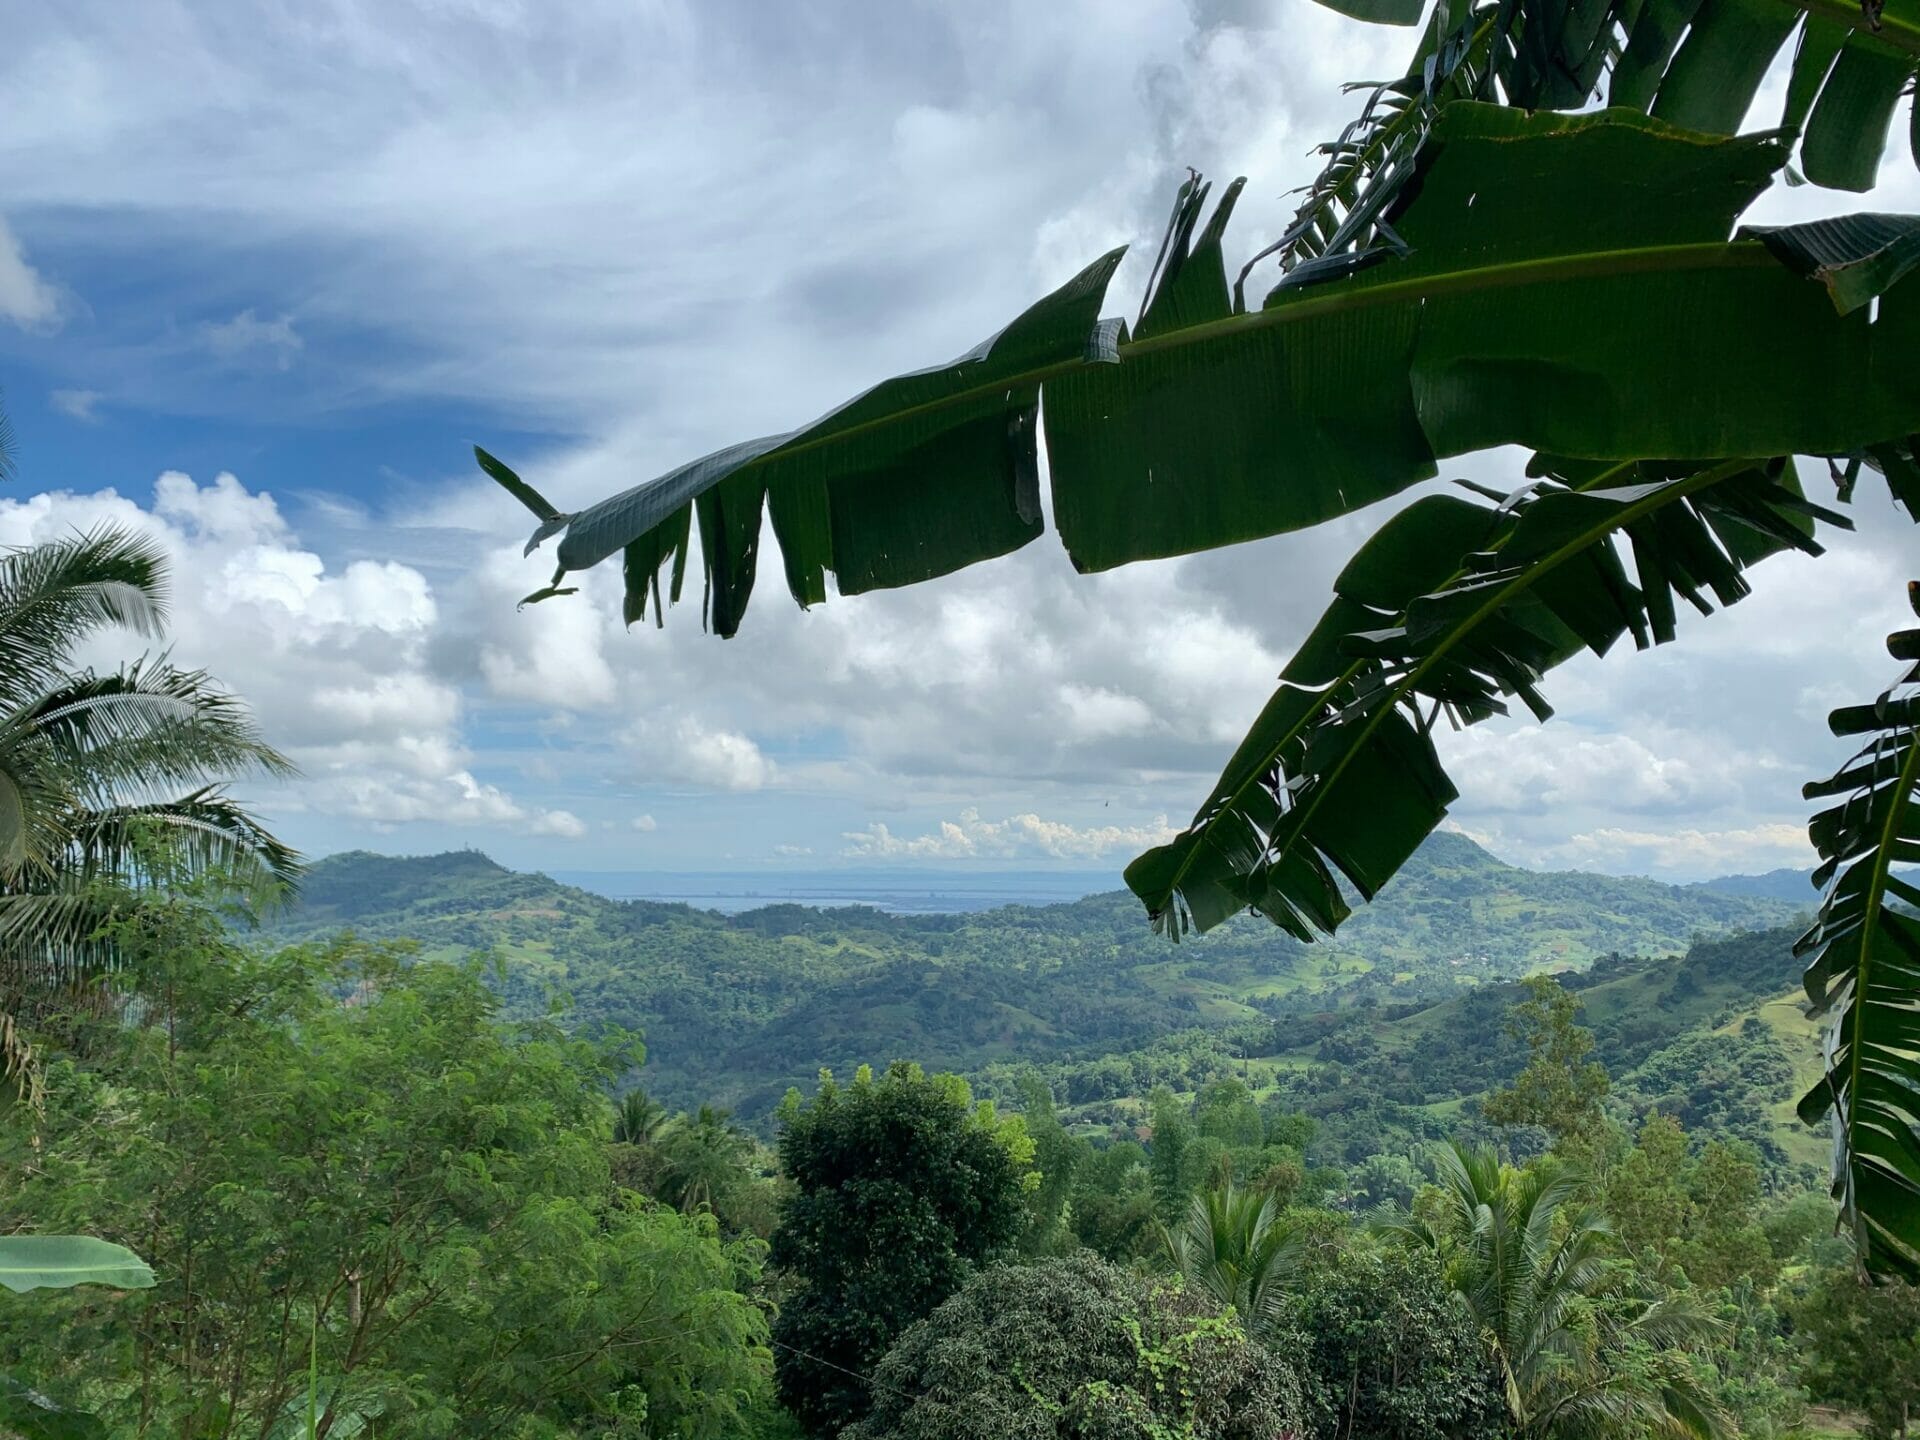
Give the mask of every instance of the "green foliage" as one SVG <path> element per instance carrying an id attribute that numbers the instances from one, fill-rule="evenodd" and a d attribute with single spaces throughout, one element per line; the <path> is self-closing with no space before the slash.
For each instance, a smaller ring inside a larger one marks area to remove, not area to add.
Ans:
<path id="1" fill-rule="evenodd" d="M 960 1291 L 902 1336 L 874 1371 L 874 1409 L 843 1440 L 1068 1440 L 1239 1440 L 1299 1433 L 1304 1413 L 1298 1380 L 1281 1359 L 1249 1342 L 1231 1319 L 1144 1278 L 1083 1255 L 1019 1267 L 995 1266 L 973 1276 Z"/>
<path id="2" fill-rule="evenodd" d="M 1869 738 L 1833 778 L 1804 787 L 1806 799 L 1842 797 L 1810 822 L 1810 835 L 1823 860 L 1814 879 L 1829 888 L 1818 920 L 1795 947 L 1807 960 L 1804 982 L 1813 1013 L 1829 1018 L 1825 1073 L 1800 1101 L 1800 1115 L 1810 1122 L 1830 1113 L 1835 1139 L 1833 1186 L 1867 1267 L 1920 1282 L 1920 1030 L 1914 1001 L 1920 994 L 1920 888 L 1893 868 L 1920 852 L 1920 671 L 1907 662 L 1895 682 L 1870 705 L 1841 707 L 1828 716 L 1834 734 Z M 1920 629 L 1897 631 L 1887 637 L 1888 652 L 1904 663 L 1920 657 Z M 1920 581 L 1909 585 L 1909 604 L 1920 615 Z"/>
<path id="3" fill-rule="evenodd" d="M 1732 1435 L 1732 1422 L 1696 1371 L 1687 1347 L 1718 1337 L 1719 1323 L 1688 1296 L 1647 1284 L 1627 1262 L 1610 1259 L 1608 1227 L 1581 1198 L 1585 1182 L 1574 1172 L 1504 1167 L 1490 1149 L 1467 1151 L 1449 1145 L 1433 1151 L 1437 1182 L 1398 1233 L 1432 1251 L 1444 1265 L 1446 1279 L 1482 1326 L 1492 1345 L 1511 1426 L 1520 1435 L 1558 1435 L 1614 1427 L 1660 1429 L 1709 1437 Z"/>
<path id="4" fill-rule="evenodd" d="M 1895 105 L 1920 63 L 1920 13 L 1906 0 L 1865 12 L 1846 6 L 1807 9 L 1781 0 L 1697 5 L 1671 0 L 1645 5 L 1608 3 L 1575 11 L 1558 0 L 1482 1 L 1435 15 L 1419 52 L 1442 61 L 1438 75 L 1417 63 L 1406 78 L 1381 87 L 1385 116 L 1365 136 L 1336 152 L 1327 169 L 1343 183 L 1322 178 L 1295 228 L 1320 238 L 1334 232 L 1342 208 L 1353 204 L 1363 180 L 1383 173 L 1420 134 L 1407 120 L 1457 95 L 1502 93 L 1511 105 L 1582 110 L 1600 99 L 1698 130 L 1729 133 L 1742 124 L 1777 56 L 1790 51 L 1794 56 L 1780 125 L 1810 181 L 1849 190 L 1870 190 L 1886 149 Z M 1326 0 L 1333 10 L 1362 19 L 1395 24 L 1417 24 L 1422 10 L 1401 0 Z"/>
<path id="5" fill-rule="evenodd" d="M 24 1440 L 107 1440 L 107 1431 L 97 1416 L 58 1404 L 26 1383 L 10 1376 L 0 1374 L 0 1431 Z"/>
<path id="6" fill-rule="evenodd" d="M 1436 720 L 1477 724 L 1520 702 L 1545 721 L 1544 675 L 1576 653 L 1672 641 L 1682 599 L 1704 614 L 1744 598 L 1752 565 L 1787 548 L 1818 555 L 1813 522 L 1852 523 L 1806 498 L 1791 457 L 1826 457 L 1847 500 L 1865 464 L 1920 514 L 1920 391 L 1905 360 L 1920 338 L 1920 216 L 1856 215 L 1783 227 L 1736 227 L 1779 176 L 1868 191 L 1920 58 L 1915 1 L 1485 0 L 1436 8 L 1402 76 L 1374 86 L 1286 231 L 1227 283 L 1223 238 L 1244 179 L 1229 184 L 1209 220 L 1201 176 L 1181 186 L 1135 323 L 1098 316 L 1122 251 L 1110 251 L 957 360 L 891 378 L 793 432 L 733 444 L 569 516 L 484 450 L 475 459 L 539 520 L 529 548 L 563 531 L 550 597 L 567 574 L 622 553 L 628 622 L 663 606 L 659 573 L 670 556 L 677 600 L 696 515 L 707 577 L 702 619 L 733 635 L 753 589 L 763 512 L 779 538 L 790 590 L 803 608 L 826 598 L 828 571 L 847 594 L 925 580 L 1026 545 L 1041 533 L 1039 422 L 1043 397 L 1054 521 L 1081 571 L 1218 547 L 1336 519 L 1436 475 L 1439 459 L 1517 443 L 1533 451 L 1527 484 L 1489 505 L 1429 494 L 1390 518 L 1340 573 L 1331 604 L 1186 830 L 1129 865 L 1128 884 L 1175 938 L 1254 910 L 1302 941 L 1331 934 L 1410 860 L 1458 795 L 1430 740 Z M 1920 766 L 1911 672 L 1873 705 L 1835 712 L 1835 732 L 1876 736 L 1844 771 L 1807 795 L 1849 795 L 1811 825 L 1835 888 L 1807 941 L 1809 996 L 1834 1019 L 1829 1069 L 1801 1111 L 1835 1116 L 1837 1192 L 1863 1258 L 1873 1269 L 1920 1276 L 1920 1151 L 1912 999 L 1920 990 L 1914 889 L 1888 873 L 1920 840 L 1908 813 Z M 1791 40 L 1796 46 L 1779 127 L 1738 134 L 1766 74 Z M 1421 11 L 1407 0 L 1330 0 L 1360 18 L 1410 24 Z M 1280 279 L 1250 308 L 1245 283 L 1260 260 L 1277 256 Z M 1920 631 L 1889 640 L 1902 662 L 1920 655 Z"/>
<path id="7" fill-rule="evenodd" d="M 641 1089 L 636 1087 L 622 1096 L 616 1110 L 613 1137 L 615 1143 L 629 1145 L 649 1145 L 658 1141 L 669 1127 L 672 1119 L 671 1112 Z"/>
<path id="8" fill-rule="evenodd" d="M 1499 1427 L 1505 1413 L 1501 1390 L 1478 1326 L 1445 1284 L 1438 1258 L 1421 1249 L 1354 1244 L 1336 1248 L 1305 1269 L 1287 1296 L 1286 1321 L 1296 1339 L 1316 1436 L 1328 1440 L 1360 1435 L 1372 1440 L 1475 1440 Z"/>
<path id="9" fill-rule="evenodd" d="M 1081 1168 L 1091 1157 L 1093 1147 L 1068 1135 L 1058 1119 L 1050 1090 L 1042 1079 L 1029 1073 L 1016 1082 L 1021 1103 L 1020 1116 L 1033 1145 L 1039 1181 L 1029 1195 L 1030 1220 L 1020 1242 L 1020 1251 L 1027 1256 L 1060 1255 L 1079 1247 L 1073 1228 L 1073 1198 Z"/>
<path id="10" fill-rule="evenodd" d="M 1794 1310 L 1794 1318 L 1810 1349 L 1809 1385 L 1816 1395 L 1864 1415 L 1870 1440 L 1905 1439 L 1920 1414 L 1920 1288 L 1898 1279 L 1874 1285 L 1847 1266 L 1826 1270 L 1808 1298 Z"/>
<path id="11" fill-rule="evenodd" d="M 1525 998 L 1516 1003 L 1508 1019 L 1509 1031 L 1526 1042 L 1529 1057 L 1526 1066 L 1510 1085 L 1488 1097 L 1482 1108 L 1490 1122 L 1505 1125 L 1534 1125 L 1545 1129 L 1557 1143 L 1589 1141 L 1603 1122 L 1602 1103 L 1610 1087 L 1605 1066 L 1589 1058 L 1594 1050 L 1594 1037 L 1575 1022 L 1582 1003 L 1550 977 L 1538 975 L 1523 982 Z"/>
<path id="12" fill-rule="evenodd" d="M 1147 1152 L 1134 1140 L 1121 1140 L 1097 1149 L 1088 1144 L 1088 1153 L 1077 1168 L 1071 1210 L 1074 1233 L 1080 1244 L 1109 1261 L 1122 1264 L 1148 1256 L 1158 1245 L 1158 1222 Z"/>
<path id="13" fill-rule="evenodd" d="M 1603 1206 L 1619 1238 L 1632 1252 L 1647 1259 L 1654 1274 L 1662 1276 L 1675 1269 L 1697 1286 L 1721 1288 L 1745 1277 L 1766 1285 L 1774 1274 L 1773 1253 L 1758 1216 L 1762 1171 L 1749 1150 L 1715 1139 L 1694 1152 L 1683 1127 L 1671 1117 L 1654 1115 L 1643 1124 L 1633 1148 L 1606 1172 L 1601 1183 Z"/>
<path id="14" fill-rule="evenodd" d="M 74 1236 L 0 1235 L 0 1286 L 17 1294 L 37 1289 L 64 1289 L 92 1283 L 118 1289 L 150 1288 L 155 1282 L 150 1266 L 126 1247 L 92 1237 Z"/>
<path id="15" fill-rule="evenodd" d="M 1689 1130 L 1725 1137 L 1736 1137 L 1760 1150 L 1774 1149 L 1775 1104 L 1792 1097 L 1795 1074 L 1792 1059 L 1778 1035 L 1752 1016 L 1735 1032 L 1691 1033 L 1653 1053 L 1644 1062 L 1619 1078 L 1613 1093 L 1637 1117 L 1658 1113 L 1671 1116 Z"/>
<path id="16" fill-rule="evenodd" d="M 1828 369 L 1852 350 L 1893 355 L 1898 335 L 1861 337 L 1757 239 L 1726 243 L 1734 221 L 1788 158 L 1779 136 L 1726 139 L 1684 131 L 1625 110 L 1576 116 L 1532 115 L 1466 93 L 1432 113 L 1397 166 L 1391 248 L 1290 275 L 1255 309 L 1225 280 L 1221 238 L 1242 183 L 1234 183 L 1204 227 L 1199 177 L 1181 191 L 1137 325 L 1097 317 L 1120 251 L 1105 255 L 955 362 L 891 378 L 799 430 L 730 446 L 572 515 L 560 515 L 517 477 L 497 475 L 540 519 L 534 542 L 563 530 L 555 579 L 622 553 L 629 621 L 660 605 L 660 567 L 672 555 L 677 594 L 695 514 L 708 579 L 702 613 L 722 635 L 735 633 L 754 585 L 763 510 L 780 539 L 789 588 L 803 605 L 825 599 L 828 570 L 846 594 L 924 580 L 1025 545 L 1041 534 L 1037 412 L 1043 392 L 1055 520 L 1081 570 L 1203 549 L 1320 523 L 1434 475 L 1437 458 L 1506 443 L 1609 460 L 1830 452 L 1901 435 L 1914 399 L 1883 362 L 1856 366 L 1872 380 L 1843 390 Z M 1788 334 L 1791 359 L 1760 367 L 1752 352 Z M 1699 323 L 1665 324 L 1682 304 Z M 1357 274 L 1356 258 L 1387 262 Z"/>
<path id="17" fill-rule="evenodd" d="M 1038 1179 L 1031 1168 L 1034 1146 L 1017 1116 L 1001 1117 L 989 1103 L 974 1104 L 965 1082 L 952 1075 L 927 1076 L 917 1065 L 897 1063 L 876 1079 L 865 1067 L 844 1087 L 825 1074 L 810 1102 L 796 1092 L 781 1106 L 779 1156 L 793 1188 L 783 1203 L 771 1258 L 792 1285 L 773 1326 L 781 1399 L 813 1433 L 828 1434 L 865 1414 L 872 1393 L 864 1377 L 896 1337 L 953 1293 L 976 1266 L 1012 1248 L 1028 1223 L 1027 1196 Z"/>
<path id="18" fill-rule="evenodd" d="M 1288 1288 L 1301 1266 L 1307 1242 L 1302 1226 L 1283 1212 L 1272 1194 L 1237 1187 L 1230 1179 L 1193 1195 L 1180 1225 L 1164 1233 L 1165 1259 L 1187 1290 L 1219 1309 L 1233 1311 L 1250 1336 L 1265 1340 L 1278 1325 Z"/>
<path id="19" fill-rule="evenodd" d="M 1014 1104 L 1018 1074 L 1043 1063 L 1059 1105 L 1146 1095 L 1158 1082 L 1186 1092 L 1204 1084 L 1198 1047 L 1162 1056 L 1151 1047 L 1173 1031 L 1258 1029 L 1257 1055 L 1271 1049 L 1272 1022 L 1377 1000 L 1384 1005 L 1443 1001 L 1461 995 L 1464 981 L 1513 979 L 1543 965 L 1579 964 L 1610 953 L 1664 955 L 1684 949 L 1693 934 L 1787 922 L 1796 911 L 1789 903 L 1596 875 L 1539 874 L 1503 864 L 1459 835 L 1437 834 L 1376 904 L 1350 922 L 1339 945 L 1317 951 L 1251 920 L 1231 924 L 1175 954 L 1138 926 L 1121 894 L 1044 908 L 1013 907 L 967 915 L 913 916 L 782 906 L 728 917 L 650 902 L 620 902 L 500 868 L 473 852 L 410 859 L 344 854 L 317 862 L 276 934 L 317 939 L 347 927 L 368 938 L 414 938 L 435 958 L 495 948 L 506 962 L 500 990 L 511 1015 L 542 1016 L 556 990 L 568 996 L 580 1024 L 612 1023 L 647 1035 L 646 1090 L 672 1108 L 724 1103 L 751 1129 L 764 1126 L 784 1091 L 828 1068 L 850 1072 L 865 1054 L 913 1055 L 931 1067 L 993 1076 L 983 1090 Z M 1783 946 L 1777 986 L 1793 978 Z"/>
<path id="20" fill-rule="evenodd" d="M 1149 1098 L 1152 1144 L 1150 1152 L 1150 1170 L 1156 1207 L 1163 1217 L 1171 1219 L 1180 1214 L 1195 1185 L 1191 1170 L 1194 1135 L 1187 1107 L 1166 1086 L 1160 1086 Z"/>
<path id="21" fill-rule="evenodd" d="M 312 1333 L 326 1433 L 349 1433 L 351 1416 L 381 1415 L 381 1433 L 424 1436 L 605 1426 L 638 1415 L 684 1436 L 722 1436 L 767 1384 L 764 1315 L 749 1298 L 761 1252 L 753 1241 L 723 1246 L 710 1219 L 688 1218 L 614 1187 L 607 1164 L 605 1083 L 634 1059 L 630 1042 L 569 1039 L 550 1023 L 503 1024 L 478 966 L 418 962 L 395 948 L 353 942 L 260 955 L 227 944 L 214 917 L 175 905 L 118 934 L 148 986 L 143 1025 L 96 1024 L 75 1057 L 56 1061 L 43 1122 L 16 1113 L 1 1136 L 0 1227 L 36 1223 L 137 1238 L 165 1283 L 111 1301 L 82 1292 L 0 1311 L 0 1362 L 19 1366 L 53 1400 L 96 1410 L 114 1427 L 209 1437 L 264 1433 L 305 1399 Z"/>
<path id="22" fill-rule="evenodd" d="M 167 584 L 165 560 L 150 539 L 109 527 L 0 554 L 0 1075 L 36 1081 L 30 1030 L 49 1021 L 78 988 L 124 960 L 99 944 L 98 933 L 148 885 L 174 883 L 216 869 L 261 900 L 281 895 L 299 871 L 298 858 L 220 789 L 225 782 L 247 775 L 290 775 L 291 765 L 260 738 L 242 705 L 206 675 L 149 658 L 105 675 L 76 667 L 76 657 L 104 631 L 119 629 L 150 639 L 163 633 Z"/>

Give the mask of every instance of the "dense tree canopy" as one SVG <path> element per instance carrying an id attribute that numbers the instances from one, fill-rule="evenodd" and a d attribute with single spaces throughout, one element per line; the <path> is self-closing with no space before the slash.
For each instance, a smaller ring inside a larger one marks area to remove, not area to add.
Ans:
<path id="1" fill-rule="evenodd" d="M 1875 1287 L 1844 1271 L 1830 1271 L 1794 1315 L 1811 1343 L 1814 1365 L 1810 1379 L 1817 1395 L 1865 1414 L 1871 1440 L 1905 1440 L 1920 1420 L 1920 1288 L 1900 1282 Z"/>
<path id="2" fill-rule="evenodd" d="M 1276 1353 L 1250 1343 L 1230 1318 L 1157 1283 L 1084 1255 L 1019 1267 L 997 1266 L 982 1272 L 901 1338 L 874 1372 L 874 1406 L 867 1418 L 843 1432 L 842 1440 L 1064 1440 L 1068 1437 L 1166 1437 L 1170 1440 L 1242 1440 L 1301 1433 L 1305 1417 L 1298 1378 Z"/>
<path id="3" fill-rule="evenodd" d="M 403 952 L 353 943 L 257 955 L 230 943 L 215 918 L 191 906 L 149 907 L 114 940 L 137 955 L 152 1010 L 138 1027 L 104 1018 L 84 1035 L 80 1052 L 52 1063 L 44 1121 L 10 1118 L 0 1172 L 0 1228 L 80 1230 L 135 1243 L 160 1283 L 131 1297 L 78 1291 L 32 1310 L 0 1305 L 0 1367 L 28 1375 L 52 1397 L 99 1412 L 116 1433 L 259 1436 L 308 1390 L 309 1336 L 324 1384 L 323 1433 L 351 1433 L 353 1416 L 375 1416 L 394 1435 L 520 1433 L 516 1427 L 633 1424 L 690 1436 L 725 1436 L 766 1388 L 765 1315 L 749 1296 L 761 1261 L 756 1243 L 721 1244 L 713 1225 L 614 1189 L 607 1164 L 605 1082 L 632 1060 L 630 1043 L 588 1044 L 545 1024 L 505 1027 L 477 966 L 417 962 Z"/>
<path id="4" fill-rule="evenodd" d="M 1026 1195 L 1037 1178 L 1031 1169 L 1033 1145 L 1018 1117 L 999 1117 L 989 1104 L 975 1105 L 963 1080 L 902 1063 L 876 1077 L 864 1068 L 845 1086 L 826 1076 L 810 1101 L 793 1094 L 781 1112 L 780 1158 L 792 1185 L 772 1241 L 772 1260 L 794 1281 L 773 1327 L 780 1397 L 814 1432 L 828 1434 L 864 1414 L 872 1393 L 864 1376 L 909 1324 L 925 1316 L 956 1290 L 976 1266 L 1011 1249 L 1028 1222 Z"/>
<path id="5" fill-rule="evenodd" d="M 1440 1263 L 1431 1253 L 1410 1246 L 1342 1246 L 1300 1272 L 1287 1297 L 1287 1333 L 1298 1337 L 1316 1435 L 1332 1440 L 1365 1435 L 1371 1440 L 1476 1440 L 1501 1423 L 1504 1407 L 1493 1356 L 1473 1318 L 1447 1286 Z"/>

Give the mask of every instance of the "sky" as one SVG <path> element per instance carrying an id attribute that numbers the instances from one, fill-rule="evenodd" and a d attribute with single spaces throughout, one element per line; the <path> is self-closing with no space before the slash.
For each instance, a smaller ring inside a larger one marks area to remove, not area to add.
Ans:
<path id="1" fill-rule="evenodd" d="M 173 557 L 172 653 L 242 693 L 303 777 L 243 793 L 305 851 L 481 849 L 518 868 L 666 870 L 903 866 L 1118 869 L 1187 819 L 1325 600 L 1332 575 L 1385 508 L 1300 535 L 1078 578 L 1052 538 L 935 584 L 797 609 L 764 583 L 736 640 L 702 634 L 697 604 L 625 632 L 615 569 L 588 572 L 580 595 L 515 610 L 550 574 L 551 550 L 522 558 L 530 517 L 472 467 L 478 441 L 570 510 L 726 443 L 800 423 L 883 376 L 957 355 L 1114 244 L 1135 244 L 1109 295 L 1110 314 L 1135 303 L 1172 194 L 1188 168 L 1251 179 L 1229 239 L 1245 255 L 1278 233 L 1314 157 L 1355 108 L 1340 84 L 1396 72 L 1412 36 L 1349 22 L 1304 0 L 828 0 L 796 7 L 751 0 L 389 0 L 251 4 L 16 0 L 0 65 L 0 379 L 22 475 L 0 492 L 0 545 L 116 522 L 156 535 Z M 1450 822 L 1516 863 L 1684 878 L 1812 864 L 1798 787 L 1846 758 L 1823 717 L 1892 680 L 1881 637 L 1902 620 L 1904 581 L 1920 571 L 1913 535 L 1876 492 L 1822 560 L 1769 560 L 1750 599 L 1651 654 L 1576 660 L 1550 678 L 1555 720 L 1496 722 L 1441 740 L 1462 795 Z M 1920 182 L 1899 146 L 1871 198 L 1780 187 L 1750 218 L 1920 207 Z M 1447 462 L 1442 476 L 1513 484 L 1522 457 L 1500 453 Z M 119 641 L 86 658 L 107 666 L 133 652 Z M 1754 114 L 1779 113 L 1775 75 Z"/>

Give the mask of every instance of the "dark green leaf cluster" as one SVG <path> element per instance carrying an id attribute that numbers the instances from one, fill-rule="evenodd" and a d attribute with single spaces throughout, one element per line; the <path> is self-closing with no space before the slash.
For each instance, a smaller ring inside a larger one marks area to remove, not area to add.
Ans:
<path id="1" fill-rule="evenodd" d="M 875 1370 L 872 1413 L 843 1433 L 843 1440 L 947 1440 L 991 1436 L 999 1440 L 1065 1440 L 1069 1437 L 1163 1437 L 1167 1440 L 1243 1440 L 1302 1432 L 1305 1417 L 1299 1378 L 1279 1355 L 1252 1344 L 1232 1321 L 1153 1280 L 1084 1255 L 987 1269 L 900 1338 Z"/>
<path id="2" fill-rule="evenodd" d="M 1327 1437 L 1365 1436 L 1372 1440 L 1476 1440 L 1499 1427 L 1504 1411 L 1497 1373 L 1477 1326 L 1448 1289 L 1439 1262 L 1426 1251 L 1395 1246 L 1347 1246 L 1334 1251 L 1326 1263 L 1307 1268 L 1289 1302 L 1287 1319 L 1297 1340 L 1316 1435 Z"/>
<path id="3" fill-rule="evenodd" d="M 1025 1201 L 1033 1147 L 1017 1118 L 1000 1119 L 988 1105 L 975 1106 L 964 1082 L 953 1076 L 927 1076 L 918 1066 L 900 1063 L 876 1077 L 864 1069 L 846 1086 L 825 1076 L 811 1101 L 793 1095 L 781 1110 L 780 1161 L 792 1186 L 773 1237 L 771 1259 L 792 1284 L 773 1326 L 778 1384 L 782 1401 L 815 1433 L 830 1433 L 864 1414 L 873 1392 L 866 1376 L 896 1337 L 953 1293 L 977 1266 L 1011 1249 L 1028 1221 Z"/>
<path id="4" fill-rule="evenodd" d="M 1894 867 L 1920 861 L 1920 666 L 1920 629 L 1889 634 L 1886 648 L 1905 666 L 1896 684 L 1871 703 L 1832 711 L 1829 724 L 1837 736 L 1868 736 L 1865 744 L 1836 776 L 1805 787 L 1806 799 L 1841 799 L 1814 817 L 1809 831 L 1823 861 L 1815 882 L 1829 887 L 1818 921 L 1795 946 L 1808 961 L 1803 982 L 1814 1014 L 1831 1017 L 1824 1076 L 1800 1102 L 1800 1115 L 1810 1122 L 1831 1111 L 1836 1140 L 1834 1189 L 1869 1267 L 1920 1281 L 1920 1011 L 1914 1000 L 1920 993 L 1920 889 Z M 1909 586 L 1909 603 L 1920 614 L 1920 581 Z"/>

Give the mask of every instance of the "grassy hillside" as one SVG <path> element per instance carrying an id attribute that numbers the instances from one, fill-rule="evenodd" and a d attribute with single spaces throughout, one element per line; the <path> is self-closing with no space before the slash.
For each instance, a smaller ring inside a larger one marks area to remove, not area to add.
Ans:
<path id="1" fill-rule="evenodd" d="M 1190 1031 L 1162 1038 L 1137 1053 L 1053 1064 L 1046 1072 L 1071 1121 L 1088 1130 L 1136 1123 L 1144 1113 L 1141 1098 L 1156 1083 L 1186 1092 L 1227 1074 L 1239 1077 L 1268 1102 L 1313 1115 L 1320 1126 L 1314 1159 L 1343 1167 L 1472 1126 L 1480 1098 L 1516 1073 L 1525 1061 L 1522 1045 L 1505 1031 L 1507 1011 L 1522 993 L 1517 983 L 1500 981 L 1424 1006 L 1355 1006 L 1214 1032 Z M 1743 1138 L 1758 1147 L 1777 1171 L 1823 1166 L 1828 1143 L 1794 1116 L 1794 1103 L 1819 1074 L 1818 1028 L 1800 1010 L 1792 945 L 1797 926 L 1699 941 L 1679 958 L 1616 958 L 1560 979 L 1584 1001 L 1581 1022 L 1595 1035 L 1596 1053 L 1613 1078 L 1612 1110 L 1628 1126 L 1656 1109 L 1705 1134 Z"/>
<path id="2" fill-rule="evenodd" d="M 1331 1012 L 1433 1004 L 1485 983 L 1544 969 L 1578 969 L 1612 953 L 1675 953 L 1697 935 L 1777 923 L 1799 908 L 1781 900 L 1576 873 L 1540 874 L 1504 864 L 1462 837 L 1437 834 L 1372 907 L 1361 909 L 1333 945 L 1303 947 L 1262 921 L 1244 919 L 1178 948 L 1149 933 L 1134 899 L 1121 892 L 1045 908 L 1013 907 L 964 915 L 893 917 L 863 907 L 828 911 L 782 905 L 732 916 L 645 901 L 620 902 L 499 866 L 476 851 L 402 859 L 355 851 L 316 864 L 298 908 L 279 922 L 281 936 L 318 936 L 347 927 L 377 937 L 411 937 L 439 956 L 489 949 L 504 957 L 508 1005 L 531 1012 L 564 992 L 583 1023 L 607 1022 L 642 1031 L 650 1048 L 645 1083 L 676 1104 L 712 1098 L 762 1116 L 790 1084 L 808 1082 L 818 1069 L 903 1057 L 973 1073 L 1012 1063 L 1079 1062 L 1129 1054 L 1175 1032 L 1233 1033 Z"/>

